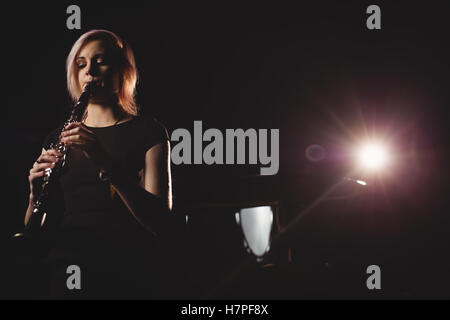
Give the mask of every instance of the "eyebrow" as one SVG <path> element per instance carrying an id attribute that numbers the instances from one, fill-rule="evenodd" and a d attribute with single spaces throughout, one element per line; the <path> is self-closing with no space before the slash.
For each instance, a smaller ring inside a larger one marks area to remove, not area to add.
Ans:
<path id="1" fill-rule="evenodd" d="M 105 53 L 103 52 L 97 52 L 99 53 L 95 53 L 93 56 L 94 58 L 100 56 L 105 55 Z M 83 56 L 80 56 L 76 58 L 76 60 L 83 59 L 87 59 Z"/>

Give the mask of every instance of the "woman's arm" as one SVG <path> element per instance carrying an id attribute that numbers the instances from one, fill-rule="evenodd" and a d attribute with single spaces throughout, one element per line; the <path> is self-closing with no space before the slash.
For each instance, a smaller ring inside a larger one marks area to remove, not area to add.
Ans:
<path id="1" fill-rule="evenodd" d="M 114 168 L 110 167 L 111 173 L 111 183 L 129 210 L 140 224 L 155 235 L 161 232 L 167 231 L 172 228 L 173 217 L 171 217 L 172 203 L 171 177 L 170 166 L 170 141 L 165 142 L 154 146 L 147 151 L 145 157 L 145 165 L 142 185 L 140 186 L 132 182 L 120 172 L 120 168 Z"/>
<path id="2" fill-rule="evenodd" d="M 34 207 L 33 203 L 35 196 L 35 189 L 39 189 L 38 184 L 42 184 L 42 179 L 45 174 L 45 170 L 48 168 L 53 168 L 57 162 L 60 162 L 62 154 L 57 151 L 52 149 L 46 150 L 43 147 L 41 154 L 33 165 L 29 172 L 29 178 L 28 176 L 30 192 L 29 197 L 29 201 L 24 220 L 24 225 L 27 225 L 32 213 Z"/>
<path id="3" fill-rule="evenodd" d="M 82 149 L 85 154 L 109 178 L 111 183 L 129 210 L 140 224 L 155 235 L 176 230 L 179 224 L 174 214 L 169 214 L 172 208 L 171 182 L 170 167 L 170 142 L 166 141 L 153 146 L 146 152 L 144 174 L 142 186 L 132 181 L 120 164 L 113 163 L 111 158 L 97 138 L 95 134 L 86 127 L 80 123 L 74 122 L 66 126 L 66 130 L 62 134 L 62 142 L 72 148 Z"/>

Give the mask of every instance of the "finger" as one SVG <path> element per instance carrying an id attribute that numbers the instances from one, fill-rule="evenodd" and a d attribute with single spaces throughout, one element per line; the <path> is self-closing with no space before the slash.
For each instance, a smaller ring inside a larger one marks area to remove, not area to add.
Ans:
<path id="1" fill-rule="evenodd" d="M 52 155 L 58 157 L 62 157 L 63 155 L 62 153 L 55 149 L 47 149 L 49 150 L 44 150 L 46 151 L 41 154 Z"/>
<path id="2" fill-rule="evenodd" d="M 54 163 L 35 163 L 31 169 L 30 170 L 30 174 L 38 172 L 45 171 L 45 169 L 49 168 L 53 168 L 57 165 Z"/>
<path id="3" fill-rule="evenodd" d="M 51 161 L 51 162 L 56 161 L 53 159 L 61 159 L 63 156 L 63 154 L 57 150 L 55 149 L 49 149 L 43 151 L 36 161 L 36 162 L 40 162 Z"/>
<path id="4" fill-rule="evenodd" d="M 56 153 L 52 153 L 54 154 L 44 154 L 40 155 L 38 159 L 37 158 L 37 162 L 52 162 L 62 158 L 61 156 L 57 156 Z"/>
<path id="5" fill-rule="evenodd" d="M 93 136 L 93 132 L 89 130 L 82 127 L 78 127 L 62 132 L 61 135 L 62 138 L 75 135 L 81 135 L 85 137 L 91 137 Z"/>
<path id="6" fill-rule="evenodd" d="M 65 131 L 61 133 L 61 135 L 62 137 L 71 135 L 76 134 L 77 134 L 84 129 L 80 128 L 82 127 L 78 127 L 70 128 L 68 127 Z"/>
<path id="7" fill-rule="evenodd" d="M 41 172 L 34 173 L 29 175 L 29 179 L 28 177 L 29 182 L 32 186 L 36 186 L 36 185 L 40 180 L 41 182 L 43 177 L 44 178 L 46 174 L 45 175 L 45 171 L 41 171 Z"/>
<path id="8" fill-rule="evenodd" d="M 69 135 L 62 138 L 61 140 L 64 144 L 68 146 L 76 144 L 81 144 L 84 137 L 83 137 L 79 134 L 71 134 L 73 135 Z"/>
<path id="9" fill-rule="evenodd" d="M 87 130 L 87 129 L 84 124 L 83 124 L 80 122 L 72 122 L 70 123 L 64 127 L 64 131 L 70 130 L 76 128 L 82 128 Z"/>
<path id="10" fill-rule="evenodd" d="M 76 134 L 82 134 L 86 136 L 93 135 L 93 132 L 88 129 L 83 125 L 82 125 L 72 128 L 67 127 L 69 128 L 60 134 L 62 135 L 60 136 L 64 137 Z"/>
<path id="11" fill-rule="evenodd" d="M 44 154 L 46 155 L 41 155 L 37 160 L 36 162 L 39 163 L 44 163 L 49 162 L 51 163 L 55 162 L 59 162 L 62 158 L 54 155 Z"/>
<path id="12" fill-rule="evenodd" d="M 78 126 L 79 122 L 72 122 L 70 123 L 64 127 L 65 132 L 67 130 L 69 130 Z"/>
<path id="13" fill-rule="evenodd" d="M 80 145 L 78 146 L 87 145 L 95 140 L 94 139 L 93 137 L 86 133 L 82 132 L 83 133 L 79 133 L 71 135 L 66 136 L 61 139 L 62 142 L 68 146 Z"/>
<path id="14" fill-rule="evenodd" d="M 84 123 L 80 122 L 80 128 L 82 128 L 82 129 L 90 134 L 94 134 L 93 131 L 92 131 L 86 127 L 86 125 Z"/>
<path id="15" fill-rule="evenodd" d="M 88 145 L 89 145 L 86 141 L 82 140 L 65 140 L 65 145 L 70 148 L 81 149 L 87 149 Z"/>
<path id="16" fill-rule="evenodd" d="M 29 176 L 29 181 L 31 182 L 33 182 L 37 179 L 44 177 L 46 175 L 45 171 L 41 171 L 39 172 L 31 173 Z"/>

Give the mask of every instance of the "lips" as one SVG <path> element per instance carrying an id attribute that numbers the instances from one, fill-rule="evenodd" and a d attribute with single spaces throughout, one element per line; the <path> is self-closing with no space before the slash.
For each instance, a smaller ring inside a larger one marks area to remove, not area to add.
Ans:
<path id="1" fill-rule="evenodd" d="M 85 82 L 83 86 L 83 87 L 87 85 L 89 82 L 94 87 L 100 88 L 104 87 L 104 84 L 102 80 L 93 80 L 91 81 Z"/>

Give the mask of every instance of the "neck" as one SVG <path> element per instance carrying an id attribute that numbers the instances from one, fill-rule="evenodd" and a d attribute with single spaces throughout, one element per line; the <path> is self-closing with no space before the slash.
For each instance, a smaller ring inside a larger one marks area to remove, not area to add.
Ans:
<path id="1" fill-rule="evenodd" d="M 120 109 L 117 105 L 108 105 L 93 103 L 89 103 L 86 109 L 87 114 L 84 120 L 84 124 L 91 127 L 100 127 L 109 126 L 113 125 L 122 119 L 124 116 Z"/>

